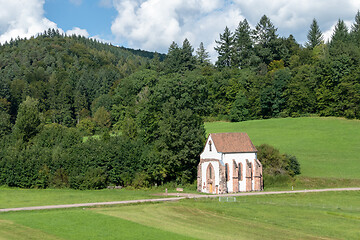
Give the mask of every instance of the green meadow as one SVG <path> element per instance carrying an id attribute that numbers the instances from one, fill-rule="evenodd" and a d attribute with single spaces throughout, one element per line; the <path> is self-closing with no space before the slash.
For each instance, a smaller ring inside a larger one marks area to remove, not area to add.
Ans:
<path id="1" fill-rule="evenodd" d="M 139 190 L 117 189 L 89 190 L 58 189 L 24 189 L 0 187 L 0 208 L 27 207 L 32 206 L 55 205 L 63 204 L 84 203 L 130 200 L 154 198 L 161 198 L 162 196 L 155 195 L 153 194 L 158 193 L 162 190 Z"/>
<path id="2" fill-rule="evenodd" d="M 223 122 L 209 122 L 205 123 L 205 127 L 208 133 L 227 132 L 246 132 L 256 146 L 264 143 L 272 145 L 279 149 L 283 153 L 287 153 L 296 156 L 301 165 L 301 176 L 305 177 L 320 178 L 360 179 L 360 120 L 349 120 L 338 118 L 307 117 L 305 118 L 291 118 L 260 120 L 247 121 L 235 123 Z"/>
<path id="3" fill-rule="evenodd" d="M 100 207 L 0 213 L 0 240 L 45 239 L 360 239 L 360 191 L 342 192 L 302 193 L 275 195 L 247 196 L 228 198 L 185 199 L 178 202 L 135 204 Z M 360 121 L 335 118 L 287 118 L 281 119 L 257 120 L 237 123 L 219 122 L 210 122 L 205 124 L 207 132 L 247 132 L 255 145 L 266 143 L 277 147 L 282 152 L 297 156 L 302 168 L 301 177 L 295 181 L 297 188 L 319 188 L 345 186 L 360 186 Z M 160 198 L 153 193 L 165 192 L 163 187 L 146 190 L 113 189 L 93 190 L 49 189 L 19 189 L 0 187 L 0 208 L 109 201 L 151 198 Z M 169 186 L 169 193 L 175 189 Z M 189 186 L 185 191 L 193 191 Z"/>
<path id="4" fill-rule="evenodd" d="M 177 202 L 142 204 L 106 207 L 18 212 L 0 213 L 0 239 L 141 239 L 359 239 L 360 207 L 360 191 L 352 192 L 333 192 L 251 196 L 236 197 L 227 202 L 225 197 L 204 199 L 187 199 Z"/>

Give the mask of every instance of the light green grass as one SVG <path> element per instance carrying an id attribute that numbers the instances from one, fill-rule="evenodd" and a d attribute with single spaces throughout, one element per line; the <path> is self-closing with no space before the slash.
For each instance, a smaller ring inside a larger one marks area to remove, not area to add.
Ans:
<path id="1" fill-rule="evenodd" d="M 63 239 L 83 240 L 88 239 L 167 239 L 188 239 L 176 233 L 166 231 L 143 225 L 138 223 L 93 212 L 80 209 L 72 209 L 70 210 L 36 211 L 32 212 L 11 213 L 0 215 L 0 218 L 7 219 L 8 222 L 17 224 L 19 229 L 20 229 L 19 238 L 16 238 L 18 234 L 17 229 L 3 230 L 4 234 L 13 234 L 14 239 L 21 239 L 22 229 L 22 225 L 34 232 L 43 234 L 40 239 L 52 239 L 53 236 Z"/>
<path id="2" fill-rule="evenodd" d="M 24 226 L 24 225 L 17 224 L 12 221 L 6 220 L 0 220 L 0 240 L 23 240 L 40 239 L 57 240 L 62 239 L 50 234 L 44 233 L 43 231 Z"/>
<path id="3" fill-rule="evenodd" d="M 59 204 L 85 203 L 128 200 L 152 198 L 160 198 L 163 196 L 158 196 L 152 195 L 161 191 L 159 190 L 140 190 L 114 189 L 92 190 L 55 189 L 28 189 L 10 188 L 0 187 L 0 208 L 26 207 L 31 206 L 56 205 Z"/>
<path id="4" fill-rule="evenodd" d="M 78 209 L 70 209 L 6 213 L 0 214 L 0 235 L 4 239 L 28 239 L 23 237 L 24 230 L 39 236 L 43 239 L 188 239 L 194 238 L 199 239 L 359 239 L 360 209 L 360 191 L 356 192 L 330 192 L 275 195 L 249 196 L 237 197 L 235 202 L 219 202 L 218 198 L 210 199 L 189 199 L 176 202 L 145 204 Z"/>
<path id="5" fill-rule="evenodd" d="M 266 143 L 279 148 L 281 152 L 295 155 L 298 159 L 301 165 L 302 176 L 309 177 L 317 177 L 355 179 L 360 179 L 360 120 L 348 120 L 337 118 L 316 118 L 291 118 L 279 119 L 257 120 L 236 123 L 222 122 L 211 122 L 205 123 L 205 127 L 208 133 L 227 132 L 247 132 L 249 136 L 255 145 Z"/>

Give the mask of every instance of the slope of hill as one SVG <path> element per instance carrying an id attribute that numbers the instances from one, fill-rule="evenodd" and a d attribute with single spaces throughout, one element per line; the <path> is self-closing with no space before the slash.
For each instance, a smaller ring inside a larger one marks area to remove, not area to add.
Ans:
<path id="1" fill-rule="evenodd" d="M 261 120 L 248 121 L 236 123 L 222 122 L 209 122 L 204 124 L 208 133 L 225 132 L 247 132 L 255 145 L 259 145 L 265 143 L 275 146 L 282 152 L 288 153 L 296 156 L 301 164 L 301 175 L 306 177 L 339 178 L 360 179 L 360 162 L 359 158 L 360 152 L 360 120 L 347 120 L 339 118 L 316 118 L 292 118 Z"/>
<path id="2" fill-rule="evenodd" d="M 9 105 L 11 117 L 13 123 L 16 116 L 19 104 L 28 96 L 40 100 L 40 108 L 48 122 L 54 122 L 73 127 L 80 115 L 88 115 L 92 111 L 91 107 L 95 99 L 104 98 L 119 80 L 129 75 L 149 63 L 150 59 L 154 57 L 155 53 L 112 46 L 79 36 L 64 36 L 52 29 L 39 36 L 26 40 L 18 39 L 0 46 L 0 98 L 5 106 Z M 161 59 L 164 55 L 157 55 Z"/>

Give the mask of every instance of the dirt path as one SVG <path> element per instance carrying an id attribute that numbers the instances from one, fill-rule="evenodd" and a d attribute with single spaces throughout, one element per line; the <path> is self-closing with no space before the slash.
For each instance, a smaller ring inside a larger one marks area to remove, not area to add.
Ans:
<path id="1" fill-rule="evenodd" d="M 40 210 L 53 209 L 68 208 L 85 207 L 100 206 L 109 205 L 126 204 L 137 203 L 154 202 L 177 201 L 181 199 L 190 198 L 203 198 L 226 197 L 239 196 L 262 195 L 280 194 L 297 193 L 325 192 L 334 191 L 360 191 L 360 188 L 335 188 L 331 189 L 324 189 L 302 190 L 284 191 L 262 192 L 250 192 L 227 194 L 208 195 L 200 194 L 176 193 L 160 194 L 158 195 L 167 196 L 172 196 L 169 198 L 145 199 L 137 200 L 118 201 L 106 202 L 88 203 L 72 204 L 56 205 L 40 206 L 28 207 L 12 208 L 8 208 L 0 209 L 0 213 L 3 212 L 19 211 Z"/>

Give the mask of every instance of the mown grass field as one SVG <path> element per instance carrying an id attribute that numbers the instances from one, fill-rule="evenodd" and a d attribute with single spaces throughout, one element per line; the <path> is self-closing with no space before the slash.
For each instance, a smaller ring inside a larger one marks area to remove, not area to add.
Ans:
<path id="1" fill-rule="evenodd" d="M 61 204 L 84 203 L 129 200 L 155 198 L 160 198 L 163 196 L 155 196 L 154 193 L 158 193 L 162 190 L 135 190 L 121 189 L 85 190 L 61 189 L 24 189 L 0 187 L 0 208 L 26 207 L 31 206 L 56 205 Z"/>
<path id="2" fill-rule="evenodd" d="M 352 179 L 360 179 L 360 120 L 349 120 L 338 118 L 332 118 L 309 117 L 305 118 L 291 118 L 279 119 L 257 120 L 236 123 L 222 122 L 206 122 L 205 126 L 207 133 L 228 132 L 247 132 L 255 146 L 265 143 L 275 146 L 283 153 L 295 155 L 298 159 L 301 165 L 302 176 L 307 177 L 333 178 Z"/>
<path id="3" fill-rule="evenodd" d="M 177 202 L 129 205 L 108 207 L 37 211 L 4 213 L 0 214 L 0 239 L 140 239 L 360 239 L 359 227 L 360 219 L 360 192 L 325 192 L 323 193 L 316 193 L 252 196 L 237 197 L 235 202 L 225 202 L 223 198 L 220 203 L 218 198 L 212 199 L 188 199 Z"/>

